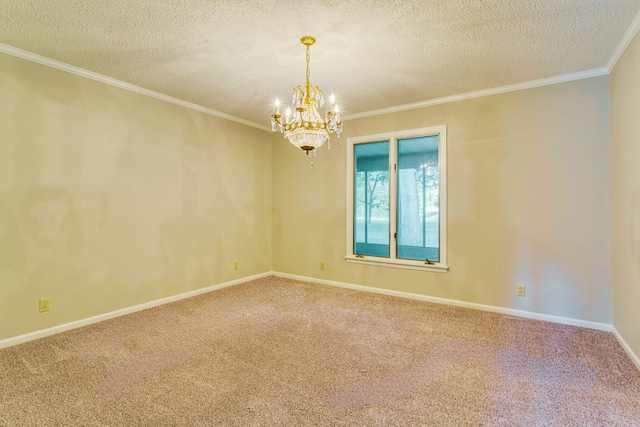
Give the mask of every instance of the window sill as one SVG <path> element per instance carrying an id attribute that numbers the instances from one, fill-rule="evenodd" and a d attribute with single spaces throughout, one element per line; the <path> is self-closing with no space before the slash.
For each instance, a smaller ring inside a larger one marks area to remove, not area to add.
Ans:
<path id="1" fill-rule="evenodd" d="M 422 261 L 401 260 L 381 259 L 381 258 L 365 256 L 361 258 L 354 256 L 345 256 L 346 262 L 351 263 L 379 266 L 404 269 L 428 271 L 433 272 L 446 273 L 448 270 L 448 266 L 440 263 L 426 264 Z"/>

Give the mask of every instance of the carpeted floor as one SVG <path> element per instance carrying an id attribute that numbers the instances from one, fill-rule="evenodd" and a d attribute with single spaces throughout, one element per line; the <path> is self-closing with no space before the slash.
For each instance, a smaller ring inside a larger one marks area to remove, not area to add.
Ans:
<path id="1" fill-rule="evenodd" d="M 0 426 L 565 426 L 640 426 L 640 374 L 610 333 L 276 278 L 269 277 L 2 350 L 0 350 Z"/>

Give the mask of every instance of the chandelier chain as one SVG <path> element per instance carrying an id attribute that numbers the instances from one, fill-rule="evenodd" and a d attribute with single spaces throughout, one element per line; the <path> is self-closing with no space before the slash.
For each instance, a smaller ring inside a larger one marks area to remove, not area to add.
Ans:
<path id="1" fill-rule="evenodd" d="M 308 88 L 310 84 L 310 47 L 308 44 L 306 47 L 306 71 L 307 97 L 309 96 L 309 90 Z"/>

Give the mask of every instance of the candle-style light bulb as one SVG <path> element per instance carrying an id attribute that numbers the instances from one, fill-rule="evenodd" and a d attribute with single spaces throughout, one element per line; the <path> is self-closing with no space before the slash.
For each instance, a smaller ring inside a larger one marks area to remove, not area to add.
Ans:
<path id="1" fill-rule="evenodd" d="M 330 96 L 330 100 L 331 104 L 335 104 L 335 95 L 332 93 Z"/>
<path id="2" fill-rule="evenodd" d="M 339 107 L 336 103 L 334 106 L 334 111 L 336 114 L 339 113 Z"/>
<path id="3" fill-rule="evenodd" d="M 288 107 L 285 113 L 285 114 L 287 121 L 288 121 L 291 114 L 291 109 Z"/>
<path id="4" fill-rule="evenodd" d="M 279 113 L 280 102 L 278 98 L 276 98 L 275 104 L 276 110 L 276 114 L 280 114 Z"/>

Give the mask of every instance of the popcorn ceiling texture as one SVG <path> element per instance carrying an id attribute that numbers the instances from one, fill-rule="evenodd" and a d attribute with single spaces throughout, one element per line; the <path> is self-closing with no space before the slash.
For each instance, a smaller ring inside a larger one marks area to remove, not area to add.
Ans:
<path id="1" fill-rule="evenodd" d="M 483 1 L 453 0 L 373 1 L 355 0 L 298 2 L 239 0 L 211 1 L 192 0 L 168 1 L 59 0 L 46 2 L 31 0 L 4 0 L 0 5 L 0 42 L 34 53 L 267 126 L 272 103 L 277 96 L 288 102 L 293 87 L 304 82 L 304 48 L 298 41 L 301 35 L 312 34 L 319 40 L 311 52 L 311 82 L 338 95 L 344 114 L 356 113 L 604 67 L 640 8 L 639 0 L 539 0 L 533 1 L 489 0 Z"/>
<path id="2" fill-rule="evenodd" d="M 0 350 L 0 425 L 15 426 L 65 425 L 84 426 L 303 426 L 385 425 L 492 426 L 534 425 L 555 426 L 640 426 L 640 374 L 610 333 L 454 307 L 269 277 L 2 350 Z"/>

